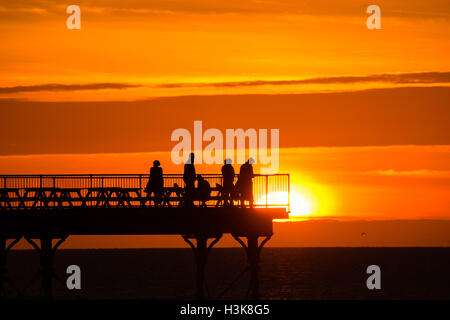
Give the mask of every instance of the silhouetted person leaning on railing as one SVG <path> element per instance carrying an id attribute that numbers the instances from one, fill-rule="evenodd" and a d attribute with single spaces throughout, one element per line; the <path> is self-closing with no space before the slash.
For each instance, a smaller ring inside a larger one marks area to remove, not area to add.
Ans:
<path id="1" fill-rule="evenodd" d="M 223 190 L 224 206 L 232 205 L 233 204 L 233 200 L 232 200 L 234 193 L 234 184 L 235 172 L 233 166 L 231 165 L 232 161 L 232 160 L 228 158 L 224 160 L 224 164 L 221 169 L 223 177 Z"/>
<path id="2" fill-rule="evenodd" d="M 160 166 L 160 162 L 156 159 L 153 163 L 153 167 L 151 167 L 150 172 L 150 177 L 146 187 L 144 191 L 147 192 L 147 197 L 150 198 L 153 192 L 154 196 L 154 203 L 157 208 L 161 202 L 163 189 L 164 185 L 163 170 Z"/>
<path id="3" fill-rule="evenodd" d="M 249 205 L 252 209 L 253 205 L 253 180 L 254 174 L 252 165 L 254 162 L 253 158 L 249 158 L 247 162 L 240 167 L 239 179 L 237 183 L 239 187 L 238 186 L 238 190 L 240 194 L 241 204 L 242 207 L 245 207 L 245 201 L 249 201 Z"/>
<path id="4" fill-rule="evenodd" d="M 196 173 L 194 165 L 194 160 L 195 156 L 194 153 L 191 153 L 188 160 L 184 166 L 184 169 L 183 180 L 185 184 L 185 194 L 184 205 L 188 207 L 192 207 L 194 199 L 195 187 Z"/>
<path id="5" fill-rule="evenodd" d="M 199 199 L 201 202 L 201 207 L 206 207 L 206 202 L 210 199 L 211 189 L 210 185 L 208 181 L 204 179 L 202 175 L 198 175 L 197 177 L 198 185 L 198 195 Z"/>

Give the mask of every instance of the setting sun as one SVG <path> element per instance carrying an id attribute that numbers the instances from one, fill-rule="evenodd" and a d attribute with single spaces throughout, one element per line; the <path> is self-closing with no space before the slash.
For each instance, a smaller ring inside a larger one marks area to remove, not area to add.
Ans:
<path id="1" fill-rule="evenodd" d="M 308 201 L 302 194 L 296 192 L 292 192 L 289 200 L 287 192 L 270 192 L 267 197 L 268 204 L 275 203 L 289 203 L 290 199 L 290 214 L 289 212 L 290 217 L 295 217 L 306 216 L 310 215 L 310 205 Z M 266 197 L 261 197 L 263 198 L 258 199 L 257 204 L 266 204 Z"/>
<path id="2" fill-rule="evenodd" d="M 301 194 L 295 192 L 291 192 L 291 197 L 290 201 L 291 205 L 290 210 L 291 208 L 290 216 L 292 217 L 305 216 L 310 215 L 310 205 L 307 199 Z"/>

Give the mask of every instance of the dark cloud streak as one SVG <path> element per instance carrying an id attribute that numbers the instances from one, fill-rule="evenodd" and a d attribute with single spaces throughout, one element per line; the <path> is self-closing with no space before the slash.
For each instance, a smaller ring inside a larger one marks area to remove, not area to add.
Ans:
<path id="1" fill-rule="evenodd" d="M 381 74 L 357 76 L 343 76 L 321 77 L 293 80 L 266 80 L 240 81 L 204 83 L 166 83 L 153 85 L 152 88 L 164 89 L 185 88 L 226 87 L 230 88 L 260 86 L 275 86 L 298 85 L 321 84 L 343 84 L 366 83 L 372 83 L 376 82 L 380 83 L 399 84 L 441 84 L 450 83 L 450 72 L 422 72 L 418 73 L 388 74 Z M 114 83 L 93 83 L 89 84 L 48 84 L 24 86 L 0 87 L 0 94 L 10 94 L 28 92 L 55 91 L 71 91 L 92 90 L 115 89 L 119 90 L 133 88 L 146 87 L 142 84 Z"/>
<path id="2" fill-rule="evenodd" d="M 236 87 L 259 86 L 269 85 L 274 86 L 290 85 L 313 84 L 341 84 L 378 82 L 396 84 L 423 84 L 446 83 L 450 83 L 450 72 L 423 72 L 419 73 L 387 74 L 370 75 L 364 76 L 346 76 L 324 77 L 311 78 L 295 80 L 279 80 L 271 81 L 263 80 L 226 82 L 204 83 L 177 83 L 159 84 L 154 87 L 156 88 L 175 88 L 198 87 Z"/>
<path id="3" fill-rule="evenodd" d="M 117 90 L 132 88 L 141 87 L 141 85 L 134 84 L 116 83 L 94 83 L 90 84 L 48 84 L 38 85 L 22 86 L 4 87 L 0 87 L 0 94 L 9 94 L 27 92 L 54 91 L 69 91 L 92 90 L 115 89 L 119 89 Z"/>

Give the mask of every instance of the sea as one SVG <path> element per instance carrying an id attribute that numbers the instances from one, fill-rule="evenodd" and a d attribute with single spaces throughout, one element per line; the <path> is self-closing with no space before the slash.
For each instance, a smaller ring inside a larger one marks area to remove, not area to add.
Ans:
<path id="1" fill-rule="evenodd" d="M 260 293 L 261 299 L 277 300 L 358 300 L 387 299 L 391 300 L 418 299 L 450 299 L 450 247 L 331 247 L 269 248 L 262 249 L 259 275 Z M 128 299 L 174 299 L 189 300 L 195 298 L 195 270 L 194 256 L 191 249 L 85 249 L 79 250 L 58 250 L 54 257 L 53 299 L 67 300 Z M 247 300 L 250 277 L 245 252 L 242 248 L 212 248 L 205 271 L 205 296 L 210 299 Z M 6 266 L 7 281 L 4 286 L 4 297 L 12 299 L 39 299 L 42 295 L 38 252 L 30 250 L 13 250 L 8 255 Z M 81 288 L 69 290 L 67 286 L 67 268 L 72 265 L 79 266 Z M 367 280 L 372 274 L 367 272 L 368 266 L 379 266 L 379 289 L 368 289 Z"/>

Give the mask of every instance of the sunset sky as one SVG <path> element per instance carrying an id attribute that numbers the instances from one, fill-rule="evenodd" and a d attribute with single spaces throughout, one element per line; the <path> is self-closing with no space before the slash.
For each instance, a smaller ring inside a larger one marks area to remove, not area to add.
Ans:
<path id="1" fill-rule="evenodd" d="M 171 162 L 170 151 L 175 144 L 169 137 L 176 128 L 193 129 L 193 120 L 202 120 L 204 128 L 280 129 L 280 173 L 290 173 L 292 192 L 308 204 L 308 212 L 292 213 L 316 221 L 349 221 L 448 220 L 450 215 L 450 3 L 445 0 L 378 1 L 276 0 L 182 0 L 79 1 L 67 3 L 59 1 L 0 1 L 0 174 L 41 173 L 145 173 L 154 159 L 159 159 L 166 173 L 180 173 L 184 168 Z M 427 224 L 427 231 L 418 227 L 408 233 L 417 236 L 417 244 L 450 245 L 450 234 L 436 224 Z M 279 245 L 305 244 L 297 236 L 306 228 L 298 222 L 277 223 L 289 236 L 280 236 Z M 66 7 L 75 3 L 81 7 L 81 30 L 69 30 L 66 26 Z M 381 30 L 368 30 L 366 8 L 371 3 L 381 7 Z M 365 245 L 358 239 L 351 240 L 343 230 L 327 240 L 326 245 Z M 383 239 L 382 227 L 377 225 L 378 238 L 369 244 L 412 244 L 403 238 Z M 197 171 L 219 173 L 220 165 L 199 165 Z M 349 225 L 347 231 L 360 234 L 360 228 Z M 324 245 L 319 239 L 308 245 Z"/>

